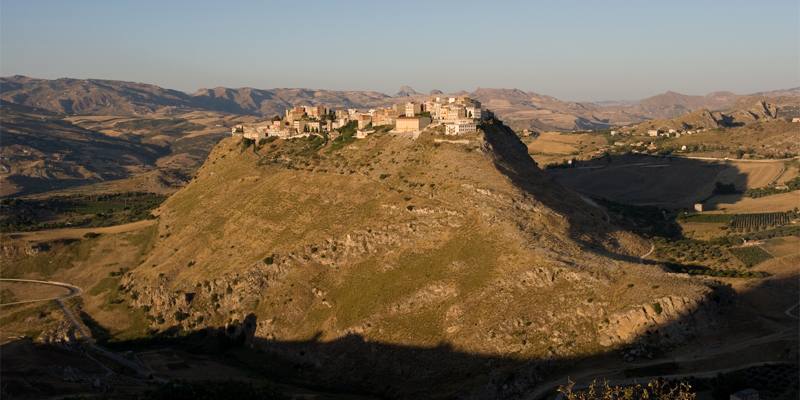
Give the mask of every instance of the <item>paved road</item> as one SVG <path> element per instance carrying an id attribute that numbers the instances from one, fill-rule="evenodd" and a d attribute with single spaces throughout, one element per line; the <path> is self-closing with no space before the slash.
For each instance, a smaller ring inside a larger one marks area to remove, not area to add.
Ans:
<path id="1" fill-rule="evenodd" d="M 56 301 L 60 302 L 73 297 L 80 296 L 83 292 L 81 288 L 68 283 L 53 281 L 49 281 L 25 279 L 0 278 L 0 282 L 17 282 L 38 284 L 55 286 L 67 289 L 69 292 L 64 295 L 46 298 L 34 299 L 0 304 L 0 307 L 33 303 L 39 302 Z"/>

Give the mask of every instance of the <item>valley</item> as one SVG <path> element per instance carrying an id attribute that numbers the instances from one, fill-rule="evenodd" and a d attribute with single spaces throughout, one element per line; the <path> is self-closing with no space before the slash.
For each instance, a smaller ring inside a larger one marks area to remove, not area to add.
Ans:
<path id="1" fill-rule="evenodd" d="M 650 137 L 645 116 L 626 125 L 590 124 L 592 131 L 549 130 L 555 125 L 519 125 L 498 100 L 453 99 L 444 111 L 425 111 L 438 102 L 406 89 L 399 98 L 352 92 L 318 100 L 332 108 L 287 103 L 286 116 L 266 120 L 257 113 L 281 114 L 281 105 L 242 109 L 240 92 L 208 90 L 201 110 L 188 95 L 149 88 L 160 100 L 134 101 L 119 96 L 113 110 L 103 103 L 75 101 L 70 109 L 43 110 L 55 104 L 33 99 L 4 109 L 4 195 L 1 214 L 3 267 L 0 281 L 4 393 L 22 398 L 109 393 L 121 398 L 170 396 L 175 391 L 283 398 L 549 398 L 570 378 L 583 386 L 598 378 L 621 384 L 661 377 L 687 381 L 705 393 L 762 385 L 784 400 L 797 394 L 797 270 L 800 254 L 795 124 L 780 117 L 754 120 L 740 126 L 722 126 L 690 135 Z M 658 114 L 678 119 L 702 101 L 694 100 Z M 417 119 L 416 129 L 400 130 L 397 119 Z M 373 112 L 337 112 L 336 107 L 360 108 L 369 103 Z M 17 280 L 64 283 L 75 289 Z M 379 126 L 378 112 L 394 122 Z"/>

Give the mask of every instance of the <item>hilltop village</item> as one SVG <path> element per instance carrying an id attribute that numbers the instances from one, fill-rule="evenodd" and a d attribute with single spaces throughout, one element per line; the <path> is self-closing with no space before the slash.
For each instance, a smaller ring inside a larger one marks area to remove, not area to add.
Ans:
<path id="1" fill-rule="evenodd" d="M 465 96 L 459 97 L 432 97 L 423 102 L 411 101 L 365 111 L 353 108 L 345 109 L 330 109 L 321 105 L 298 105 L 286 110 L 283 117 L 275 116 L 270 120 L 251 124 L 234 126 L 231 131 L 232 135 L 239 135 L 257 141 L 271 136 L 285 139 L 309 136 L 313 134 L 327 133 L 334 140 L 344 128 L 355 129 L 355 138 L 364 138 L 376 128 L 385 126 L 390 132 L 416 134 L 426 129 L 443 125 L 445 135 L 459 135 L 475 132 L 480 121 L 490 118 L 491 112 L 482 108 L 480 102 Z"/>

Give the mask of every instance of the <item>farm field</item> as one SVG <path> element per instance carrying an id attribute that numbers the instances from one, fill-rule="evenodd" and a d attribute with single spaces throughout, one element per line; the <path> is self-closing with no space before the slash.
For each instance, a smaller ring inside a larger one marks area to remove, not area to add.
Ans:
<path id="1" fill-rule="evenodd" d="M 637 205 L 655 205 L 668 208 L 676 208 L 687 207 L 710 196 L 719 177 L 729 167 L 723 164 L 693 160 L 659 158 L 644 156 L 613 156 L 607 164 L 598 160 L 573 168 L 556 168 L 547 170 L 557 181 L 572 189 L 592 197 L 606 198 L 616 202 Z M 744 177 L 737 177 L 735 169 L 726 173 L 726 177 L 735 181 L 745 181 Z"/>
<path id="2" fill-rule="evenodd" d="M 585 133 L 581 134 L 552 132 L 543 132 L 536 138 L 527 143 L 529 153 L 539 165 L 544 165 L 560 163 L 575 157 L 580 159 L 580 155 L 586 156 L 591 153 L 596 151 L 607 144 L 606 138 L 602 135 Z"/>
<path id="3" fill-rule="evenodd" d="M 756 163 L 752 162 L 727 162 L 732 168 L 724 170 L 719 176 L 719 180 L 726 183 L 733 182 L 737 184 L 737 189 L 742 190 L 767 186 L 771 184 L 781 177 L 785 170 L 785 166 L 783 162 Z M 744 181 L 741 181 L 741 175 L 744 175 Z"/>
<path id="4" fill-rule="evenodd" d="M 752 246 L 730 248 L 730 251 L 745 267 L 750 268 L 773 257 L 772 255 L 756 244 Z"/>
<path id="5" fill-rule="evenodd" d="M 761 197 L 757 198 L 743 197 L 739 195 L 717 195 L 708 200 L 706 203 L 712 209 L 727 213 L 743 213 L 766 212 L 788 211 L 800 206 L 800 190 L 791 192 Z"/>
<path id="6" fill-rule="evenodd" d="M 775 257 L 783 257 L 795 255 L 800 255 L 800 237 L 796 236 L 789 236 L 785 237 L 780 237 L 767 240 L 761 247 Z"/>
<path id="7" fill-rule="evenodd" d="M 783 176 L 785 169 L 784 163 L 780 162 L 757 163 L 739 162 L 717 162 L 692 159 L 668 158 L 634 155 L 626 155 L 581 162 L 574 168 L 553 168 L 547 169 L 559 182 L 572 189 L 593 197 L 605 198 L 621 203 L 639 205 L 653 205 L 669 208 L 679 208 L 690 207 L 697 202 L 703 202 L 712 210 L 720 204 L 746 201 L 741 194 L 714 196 L 711 201 L 705 202 L 713 194 L 716 183 L 733 183 L 737 190 L 743 191 L 747 189 L 767 186 Z M 758 208 L 761 204 L 751 206 L 752 212 L 761 211 L 784 211 L 791 208 L 783 204 L 791 198 L 784 197 L 776 199 L 766 200 L 763 204 L 781 204 L 780 208 Z"/>
<path id="8" fill-rule="evenodd" d="M 785 184 L 800 175 L 800 168 L 795 165 L 789 165 L 776 181 L 777 184 Z"/>

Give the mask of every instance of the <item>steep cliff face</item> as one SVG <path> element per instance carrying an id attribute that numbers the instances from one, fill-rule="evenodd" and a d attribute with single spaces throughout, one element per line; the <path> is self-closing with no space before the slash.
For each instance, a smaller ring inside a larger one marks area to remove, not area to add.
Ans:
<path id="1" fill-rule="evenodd" d="M 540 171 L 512 131 L 496 121 L 460 143 L 443 142 L 433 134 L 424 133 L 417 139 L 395 134 L 378 134 L 341 147 L 316 139 L 269 142 L 257 149 L 243 147 L 236 137 L 221 141 L 192 182 L 167 200 L 159 211 L 159 239 L 140 266 L 123 277 L 122 287 L 133 304 L 146 309 L 155 330 L 178 326 L 186 330 L 237 324 L 252 315 L 255 338 L 272 343 L 311 341 L 301 347 L 308 361 L 334 363 L 339 359 L 314 343 L 345 343 L 330 351 L 345 351 L 353 335 L 361 341 L 426 348 L 444 343 L 466 353 L 545 359 L 584 355 L 635 339 L 641 332 L 637 313 L 642 304 L 663 303 L 657 322 L 679 317 L 701 303 L 710 289 L 688 280 L 675 280 L 654 266 L 637 264 L 638 256 L 649 248 L 641 239 L 606 223 L 604 211 L 550 180 Z"/>

